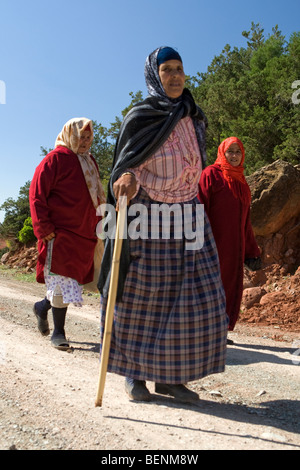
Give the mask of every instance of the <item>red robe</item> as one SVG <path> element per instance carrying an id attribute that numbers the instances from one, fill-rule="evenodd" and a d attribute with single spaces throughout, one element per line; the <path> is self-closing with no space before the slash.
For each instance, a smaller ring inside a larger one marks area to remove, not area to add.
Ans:
<path id="1" fill-rule="evenodd" d="M 206 212 L 210 221 L 219 254 L 221 274 L 226 296 L 226 310 L 229 317 L 229 330 L 233 330 L 239 315 L 241 301 L 243 290 L 243 270 L 244 260 L 248 258 L 255 258 L 260 256 L 260 250 L 256 242 L 253 232 L 250 219 L 250 205 L 244 205 L 239 198 L 235 197 L 229 187 L 218 164 L 214 164 L 204 169 L 201 175 L 199 186 L 199 200 L 204 204 Z"/>
<path id="2" fill-rule="evenodd" d="M 97 238 L 95 232 L 97 223 L 100 219 L 96 216 L 96 212 L 77 155 L 67 148 L 59 145 L 43 159 L 36 169 L 30 186 L 29 197 L 32 220 L 34 232 L 38 240 L 38 248 L 39 254 L 38 258 L 36 280 L 41 283 L 45 282 L 43 273 L 47 250 L 47 246 L 42 242 L 42 238 L 54 232 L 56 236 L 54 241 L 51 272 L 77 280 L 79 284 L 85 284 L 93 281 L 94 269 L 93 259 Z"/>

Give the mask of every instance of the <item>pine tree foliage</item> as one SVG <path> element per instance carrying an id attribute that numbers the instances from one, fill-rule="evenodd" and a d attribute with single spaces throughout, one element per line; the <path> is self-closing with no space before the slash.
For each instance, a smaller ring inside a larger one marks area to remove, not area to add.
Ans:
<path id="1" fill-rule="evenodd" d="M 226 45 L 221 54 L 215 57 L 205 73 L 199 73 L 194 77 L 189 77 L 188 85 L 200 107 L 205 111 L 209 124 L 207 135 L 208 163 L 214 163 L 219 145 L 224 138 L 231 136 L 237 136 L 243 141 L 246 151 L 245 169 L 248 174 L 277 159 L 281 159 L 294 164 L 300 163 L 300 104 L 293 97 L 298 93 L 294 91 L 295 85 L 300 79 L 300 33 L 293 33 L 288 42 L 276 26 L 272 29 L 272 34 L 265 38 L 264 31 L 259 24 L 252 23 L 251 29 L 242 33 L 247 41 L 247 47 L 235 48 Z"/>

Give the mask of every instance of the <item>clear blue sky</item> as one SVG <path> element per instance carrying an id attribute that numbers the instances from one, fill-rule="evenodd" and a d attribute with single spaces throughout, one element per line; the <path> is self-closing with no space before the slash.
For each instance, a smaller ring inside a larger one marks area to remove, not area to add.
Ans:
<path id="1" fill-rule="evenodd" d="M 190 75 L 206 71 L 214 56 L 219 55 L 226 44 L 238 47 L 246 46 L 246 41 L 242 34 L 242 30 L 250 30 L 251 22 L 258 23 L 264 28 L 266 38 L 276 24 L 288 40 L 292 32 L 299 31 L 300 0 L 252 0 L 247 2 L 238 0 L 83 0 L 10 0 L 0 0 L 0 188 L 0 205 L 9 197 L 17 199 L 20 187 L 32 178 L 35 169 L 41 159 L 40 147 L 53 147 L 56 137 L 67 120 L 73 117 L 88 117 L 108 127 L 130 102 L 129 92 L 141 90 L 146 95 L 143 72 L 146 56 L 160 45 L 169 45 L 176 48 L 182 56 L 186 73 Z M 5 214 L 0 211 L 0 222 Z M 3 97 L 5 91 L 5 105 Z"/>

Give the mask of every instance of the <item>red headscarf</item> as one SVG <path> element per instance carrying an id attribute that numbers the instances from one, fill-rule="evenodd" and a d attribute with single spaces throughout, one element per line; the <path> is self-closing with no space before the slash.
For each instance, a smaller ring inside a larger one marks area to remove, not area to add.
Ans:
<path id="1" fill-rule="evenodd" d="M 247 205 L 250 205 L 251 201 L 251 192 L 244 175 L 244 169 L 243 165 L 245 158 L 245 152 L 244 147 L 241 141 L 236 137 L 229 137 L 223 141 L 220 145 L 218 149 L 218 155 L 215 164 L 220 165 L 223 175 L 233 193 L 235 197 L 239 197 L 242 202 Z M 232 166 L 227 160 L 225 154 L 229 147 L 234 143 L 238 144 L 242 153 L 242 159 L 240 165 L 236 167 Z"/>

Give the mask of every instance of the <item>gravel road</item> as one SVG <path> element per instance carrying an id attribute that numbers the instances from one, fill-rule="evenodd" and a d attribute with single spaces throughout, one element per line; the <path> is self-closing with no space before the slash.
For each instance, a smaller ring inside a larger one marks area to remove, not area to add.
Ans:
<path id="1" fill-rule="evenodd" d="M 180 405 L 171 398 L 155 395 L 153 384 L 148 384 L 154 399 L 148 403 L 135 403 L 128 398 L 124 390 L 124 378 L 113 374 L 107 375 L 102 407 L 94 407 L 97 388 L 99 367 L 99 297 L 85 295 L 85 305 L 81 308 L 70 307 L 65 330 L 72 346 L 71 352 L 60 352 L 51 347 L 50 340 L 39 335 L 32 309 L 33 303 L 44 296 L 44 286 L 17 280 L 6 272 L 0 272 L 0 450 L 47 450 L 158 451 L 174 451 L 179 452 L 209 450 L 300 450 L 300 444 L 300 348 L 300 335 L 286 331 L 282 342 L 273 339 L 276 329 L 239 324 L 236 331 L 229 336 L 234 340 L 234 345 L 228 347 L 226 371 L 190 384 L 191 388 L 199 393 L 200 401 L 197 406 Z"/>

